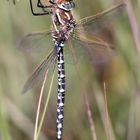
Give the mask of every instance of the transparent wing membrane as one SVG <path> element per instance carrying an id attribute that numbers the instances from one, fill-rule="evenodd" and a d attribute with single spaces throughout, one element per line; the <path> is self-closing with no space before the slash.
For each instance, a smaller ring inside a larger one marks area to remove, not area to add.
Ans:
<path id="1" fill-rule="evenodd" d="M 115 15 L 116 16 L 121 12 L 123 11 L 121 10 L 124 10 L 125 5 L 126 7 L 125 3 L 121 3 L 109 9 L 102 12 L 98 13 L 95 15 L 87 17 L 82 19 L 76 24 L 76 28 L 79 29 L 84 26 L 85 27 L 86 27 L 94 23 L 94 24 L 98 24 L 104 20 L 108 17 L 112 17 L 111 18 Z"/>
<path id="2" fill-rule="evenodd" d="M 113 46 L 110 44 L 106 42 L 102 39 L 95 36 L 92 36 L 88 37 L 85 35 L 83 34 L 85 33 L 80 33 L 82 34 L 76 34 L 71 37 L 76 41 L 77 39 L 77 41 L 82 43 L 85 44 L 93 46 L 97 45 L 95 46 L 99 45 L 97 46 L 105 48 L 107 49 L 108 48 L 112 49 L 111 48 L 113 49 Z"/>
<path id="3" fill-rule="evenodd" d="M 22 93 L 25 93 L 32 88 L 36 86 L 40 83 L 41 83 L 44 77 L 47 70 L 49 70 L 50 67 L 55 63 L 57 56 L 55 49 L 53 49 L 50 53 L 42 62 L 38 67 L 37 65 L 37 67 L 27 81 L 24 86 Z"/>
<path id="4" fill-rule="evenodd" d="M 75 51 L 76 55 L 76 56 L 82 63 L 91 62 L 91 61 L 95 63 L 93 64 L 99 64 L 108 63 L 111 59 L 112 61 L 112 59 L 115 54 L 115 52 L 113 48 L 108 44 L 103 44 L 105 43 L 90 40 L 90 42 L 88 41 L 87 43 L 87 40 L 83 40 L 83 39 L 81 40 L 73 37 L 71 40 L 72 40 L 72 46 Z M 87 60 L 89 61 L 86 61 Z"/>
<path id="5" fill-rule="evenodd" d="M 82 61 L 84 57 L 90 57 L 90 61 L 91 59 L 94 64 L 101 64 L 106 63 L 112 59 L 112 58 L 115 54 L 115 46 L 113 38 L 113 31 L 109 29 L 113 29 L 114 28 L 110 28 L 112 22 L 116 22 L 114 21 L 119 19 L 118 18 L 124 9 L 125 5 L 124 3 L 121 3 L 105 11 L 99 13 L 93 16 L 90 16 L 85 18 L 81 20 L 77 23 L 73 33 L 71 37 L 72 43 L 74 45 L 72 45 L 75 50 L 77 50 L 81 60 L 82 57 Z M 83 54 L 85 53 L 80 53 L 82 54 L 81 56 L 79 52 L 83 50 L 84 48 L 86 55 Z"/>
<path id="6" fill-rule="evenodd" d="M 126 4 L 123 3 L 119 4 L 113 7 L 112 8 L 105 11 L 99 13 L 95 15 L 87 17 L 82 19 L 77 23 L 75 28 L 75 32 L 83 32 L 88 35 L 89 34 L 96 35 L 97 37 L 99 33 L 100 35 L 102 31 L 102 34 L 107 29 L 109 30 L 113 22 L 117 21 L 120 16 L 121 15 L 122 15 L 124 8 L 125 10 L 125 5 Z"/>
<path id="7" fill-rule="evenodd" d="M 23 39 L 18 42 L 17 47 L 23 51 L 26 52 L 30 53 L 41 52 L 49 50 L 52 46 L 54 46 L 51 35 L 51 30 L 43 32 L 41 32 L 29 33 L 31 34 L 26 35 Z"/>

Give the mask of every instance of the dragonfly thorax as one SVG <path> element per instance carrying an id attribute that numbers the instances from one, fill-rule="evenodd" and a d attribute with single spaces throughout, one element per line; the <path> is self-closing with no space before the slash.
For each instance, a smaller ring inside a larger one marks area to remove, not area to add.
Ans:
<path id="1" fill-rule="evenodd" d="M 75 21 L 70 21 L 72 22 L 69 22 L 63 25 L 59 25 L 57 29 L 59 30 L 55 30 L 55 27 L 54 30 L 52 32 L 52 36 L 54 40 L 61 41 L 65 41 L 69 39 L 69 38 L 72 34 L 74 30 L 75 26 Z"/>
<path id="2" fill-rule="evenodd" d="M 52 18 L 53 20 L 53 27 L 52 36 L 54 40 L 61 41 L 66 41 L 70 36 L 74 29 L 75 25 L 76 24 L 72 14 L 71 11 L 65 11 L 56 7 L 55 11 L 54 9 L 55 15 L 54 13 Z"/>

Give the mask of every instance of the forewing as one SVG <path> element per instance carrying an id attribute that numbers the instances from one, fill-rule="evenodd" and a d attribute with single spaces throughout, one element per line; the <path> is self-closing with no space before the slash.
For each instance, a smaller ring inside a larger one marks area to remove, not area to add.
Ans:
<path id="1" fill-rule="evenodd" d="M 54 46 L 53 43 L 51 35 L 51 30 L 47 30 L 49 31 L 40 32 L 36 32 L 27 34 L 25 37 L 24 37 L 17 43 L 17 47 L 24 52 L 32 54 L 33 53 L 45 52 L 45 53 L 50 49 L 51 49 L 52 46 Z"/>
<path id="2" fill-rule="evenodd" d="M 113 29 L 115 29 L 111 26 L 121 15 L 125 8 L 125 4 L 123 3 L 121 3 L 107 10 L 97 14 L 93 16 L 87 17 L 81 20 L 77 23 L 75 27 L 74 32 L 71 36 L 74 48 L 76 49 L 79 54 L 78 56 L 82 57 L 84 56 L 84 58 L 90 57 L 90 59 L 95 65 L 104 64 L 111 60 L 115 53 L 114 49 L 115 47 L 112 28 Z M 86 53 L 85 57 L 83 52 L 80 56 L 81 51 L 84 49 L 87 54 Z"/>
<path id="3" fill-rule="evenodd" d="M 113 28 L 111 24 L 120 19 L 118 18 L 121 17 L 122 14 L 126 12 L 124 12 L 125 6 L 125 5 L 126 4 L 122 3 L 120 4 L 119 4 L 109 9 L 92 16 L 87 17 L 82 19 L 78 22 L 77 22 L 74 32 L 77 33 L 77 32 L 81 33 L 81 32 L 88 35 L 90 34 L 91 35 L 95 35 L 99 37 L 101 35 L 98 35 L 102 33 L 107 30 L 105 29 L 109 30 Z"/>

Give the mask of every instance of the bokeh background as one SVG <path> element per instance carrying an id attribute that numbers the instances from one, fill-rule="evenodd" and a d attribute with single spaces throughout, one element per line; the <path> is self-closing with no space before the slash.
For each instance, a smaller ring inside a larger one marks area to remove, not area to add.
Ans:
<path id="1" fill-rule="evenodd" d="M 114 49 L 108 61 L 101 61 L 94 59 L 94 53 L 87 51 L 91 61 L 88 63 L 82 63 L 85 58 L 80 61 L 78 65 L 79 72 L 78 73 L 75 64 L 67 63 L 70 60 L 66 59 L 66 94 L 65 117 L 63 140 L 93 140 L 97 134 L 97 140 L 140 140 L 140 91 L 140 80 L 139 73 L 140 69 L 139 65 L 140 55 L 140 43 L 139 24 L 140 20 L 139 16 L 140 10 L 140 0 L 126 1 L 126 8 L 115 16 L 106 24 L 102 37 L 113 44 Z M 39 17 L 34 17 L 31 13 L 28 0 L 22 0 L 16 1 L 16 5 L 14 5 L 12 0 L 0 0 L 0 140 L 29 140 L 33 139 L 34 127 L 37 107 L 40 90 L 41 87 L 39 86 L 26 94 L 22 95 L 21 92 L 25 82 L 34 69 L 44 56 L 41 47 L 37 49 L 33 55 L 31 50 L 27 53 L 20 51 L 16 43 L 26 35 L 26 34 L 37 31 L 43 31 L 49 29 L 51 26 L 51 22 L 50 17 L 45 16 Z M 101 11 L 109 8 L 121 2 L 116 0 L 85 0 L 76 0 L 76 7 L 73 12 L 76 20 L 79 20 L 80 18 L 95 14 Z M 53 84 L 53 88 L 48 108 L 42 129 L 41 138 L 39 139 L 55 140 L 57 89 L 57 70 L 55 73 L 55 80 Z M 42 105 L 42 110 L 46 99 L 52 73 L 50 72 Z M 106 55 L 102 55 L 105 57 L 99 57 L 99 59 L 106 60 Z M 33 0 L 35 4 L 37 1 Z"/>

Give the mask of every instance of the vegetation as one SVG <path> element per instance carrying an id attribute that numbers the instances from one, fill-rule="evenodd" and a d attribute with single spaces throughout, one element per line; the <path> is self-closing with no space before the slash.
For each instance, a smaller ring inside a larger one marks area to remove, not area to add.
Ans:
<path id="1" fill-rule="evenodd" d="M 77 55 L 80 59 L 78 64 L 74 65 L 68 62 L 70 58 L 66 53 L 66 94 L 65 117 L 63 139 L 66 140 L 136 140 L 140 139 L 140 113 L 139 109 L 140 103 L 140 73 L 139 75 L 140 67 L 139 62 L 140 52 L 139 13 L 140 1 L 136 0 L 131 1 L 129 0 L 125 0 L 126 6 L 123 11 L 122 11 L 107 21 L 107 26 L 103 29 L 104 33 L 101 34 L 101 37 L 113 45 L 114 49 L 109 57 L 103 51 L 99 58 L 101 61 L 95 59 L 96 53 L 92 51 L 85 50 L 91 61 L 87 63 L 88 59 L 83 62 L 87 55 L 85 56 L 79 48 L 81 54 Z M 46 30 L 51 27 L 51 22 L 50 17 L 43 16 L 41 17 L 34 17 L 31 13 L 28 0 L 20 0 L 14 5 L 12 0 L 4 0 L 0 2 L 0 140 L 29 140 L 33 139 L 36 113 L 41 86 L 39 86 L 28 93 L 23 95 L 21 93 L 24 83 L 33 70 L 47 54 L 40 46 L 33 53 L 29 48 L 29 53 L 21 52 L 17 46 L 17 42 L 27 34 L 33 32 Z M 51 140 L 55 139 L 56 119 L 57 85 L 57 70 L 55 70 L 55 76 L 51 72 L 49 73 L 47 83 L 44 90 L 45 94 L 41 106 L 41 114 L 43 110 L 52 78 L 52 76 L 56 77 L 53 83 L 53 87 L 41 133 L 39 138 L 42 140 Z M 92 15 L 116 5 L 120 1 L 102 0 L 76 0 L 76 8 L 74 9 L 74 13 L 76 20 L 87 16 Z M 46 42 L 47 46 L 49 43 L 49 38 Z M 82 53 L 84 58 L 83 60 L 81 57 Z"/>

